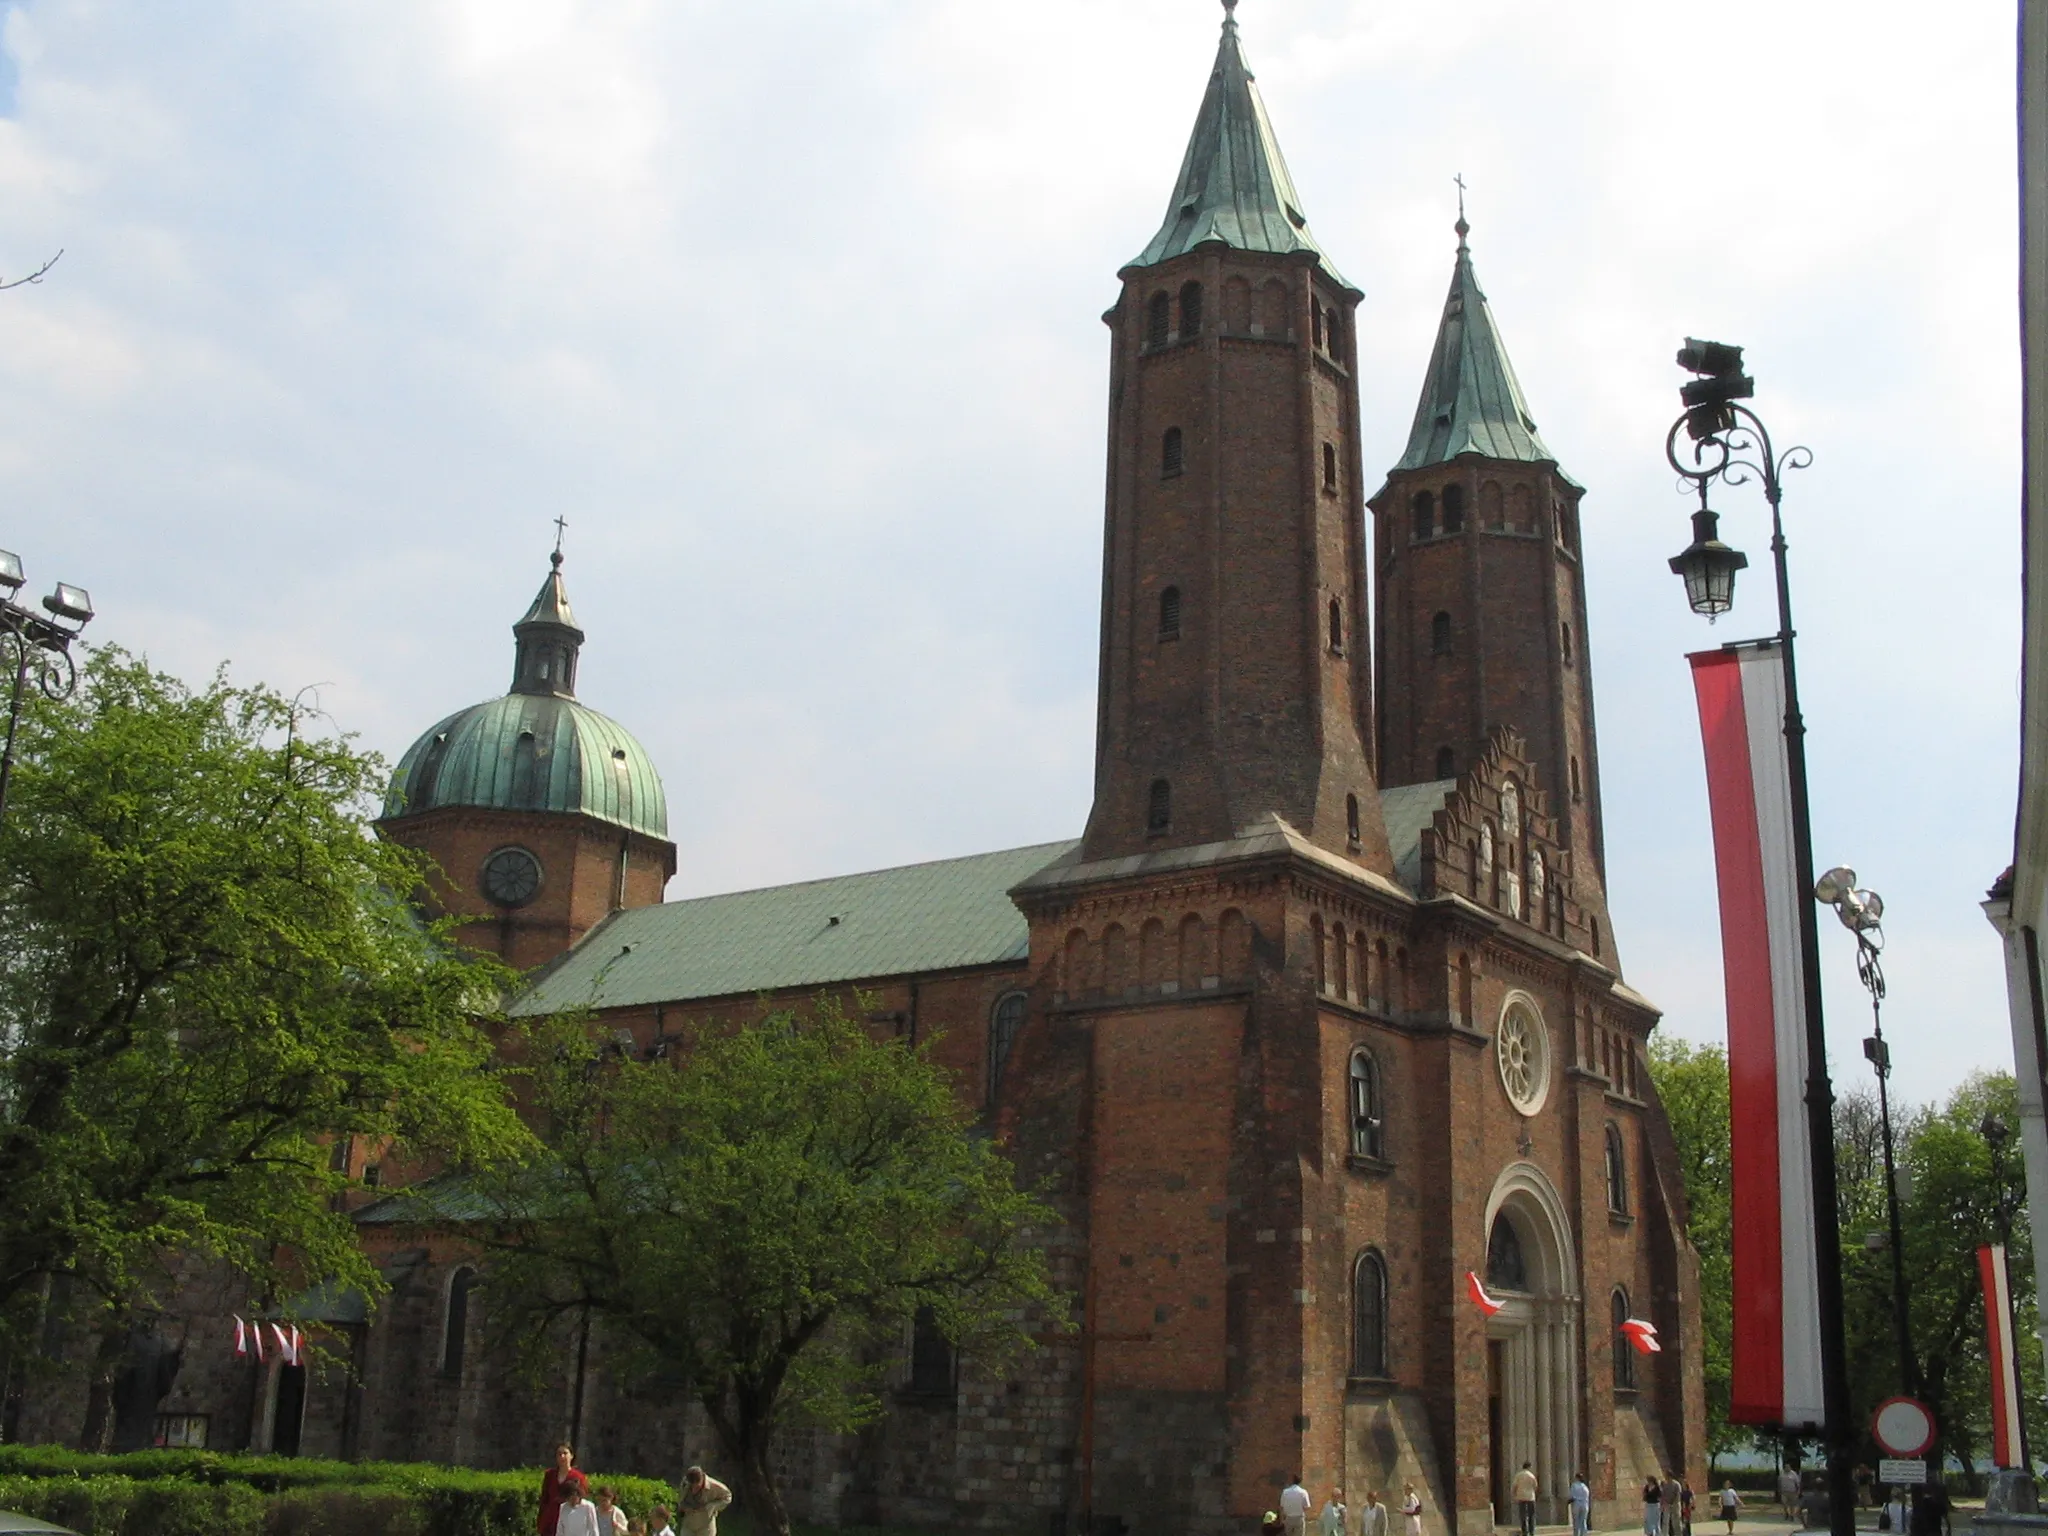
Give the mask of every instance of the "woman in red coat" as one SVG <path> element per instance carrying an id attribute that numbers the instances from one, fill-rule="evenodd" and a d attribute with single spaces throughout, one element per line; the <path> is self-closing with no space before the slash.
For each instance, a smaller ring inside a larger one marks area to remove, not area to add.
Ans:
<path id="1" fill-rule="evenodd" d="M 555 1464 L 543 1474 L 537 1530 L 538 1536 L 555 1536 L 560 1508 L 565 1499 L 568 1487 L 574 1484 L 586 1497 L 588 1493 L 587 1480 L 582 1472 L 574 1467 L 574 1451 L 566 1442 L 555 1447 Z"/>

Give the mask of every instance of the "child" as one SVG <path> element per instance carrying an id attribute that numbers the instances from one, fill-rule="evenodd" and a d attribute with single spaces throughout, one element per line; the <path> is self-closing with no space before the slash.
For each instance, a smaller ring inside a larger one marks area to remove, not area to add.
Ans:
<path id="1" fill-rule="evenodd" d="M 649 1524 L 652 1529 L 653 1536 L 676 1536 L 673 1529 L 671 1512 L 666 1505 L 657 1504 L 652 1509 Z"/>

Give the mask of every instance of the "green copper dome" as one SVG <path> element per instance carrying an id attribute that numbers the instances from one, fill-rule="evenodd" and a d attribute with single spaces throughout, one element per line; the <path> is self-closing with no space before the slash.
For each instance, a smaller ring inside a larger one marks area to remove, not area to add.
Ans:
<path id="1" fill-rule="evenodd" d="M 469 707 L 438 722 L 405 752 L 394 775 L 383 812 L 387 820 L 452 807 L 582 814 L 659 839 L 667 840 L 665 797 L 658 774 L 643 747 L 623 726 L 574 699 L 573 686 L 583 632 L 575 626 L 560 574 L 561 554 L 555 553 L 551 573 L 525 616 L 513 627 L 518 641 L 513 688 L 506 696 Z"/>

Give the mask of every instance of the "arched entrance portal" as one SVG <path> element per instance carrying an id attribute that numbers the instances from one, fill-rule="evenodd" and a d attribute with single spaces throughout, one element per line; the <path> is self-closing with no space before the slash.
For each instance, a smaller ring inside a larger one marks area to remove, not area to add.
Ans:
<path id="1" fill-rule="evenodd" d="M 1497 1523 L 1513 1523 L 1509 1483 L 1525 1461 L 1536 1471 L 1540 1488 L 1538 1519 L 1547 1524 L 1566 1521 L 1565 1496 L 1579 1459 L 1578 1321 L 1577 1262 L 1563 1203 L 1548 1178 L 1531 1163 L 1515 1163 L 1502 1172 L 1486 1205 L 1488 1289 L 1503 1305 L 1488 1321 L 1488 1403 L 1491 1489 Z"/>

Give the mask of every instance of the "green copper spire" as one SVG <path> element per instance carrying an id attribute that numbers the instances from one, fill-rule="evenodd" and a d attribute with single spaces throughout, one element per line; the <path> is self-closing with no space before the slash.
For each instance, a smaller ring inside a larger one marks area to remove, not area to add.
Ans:
<path id="1" fill-rule="evenodd" d="M 1215 64 L 1163 225 L 1131 266 L 1148 267 L 1184 254 L 1207 242 L 1218 241 L 1240 250 L 1283 254 L 1299 251 L 1313 252 L 1333 281 L 1344 282 L 1310 232 L 1264 106 L 1242 54 L 1234 14 L 1235 0 L 1225 0 L 1226 16 Z"/>
<path id="2" fill-rule="evenodd" d="M 1407 448 L 1395 469 L 1408 470 L 1448 462 L 1468 452 L 1502 460 L 1555 463 L 1555 456 L 1541 440 L 1473 269 L 1461 199 L 1457 251 L 1453 278 Z"/>

